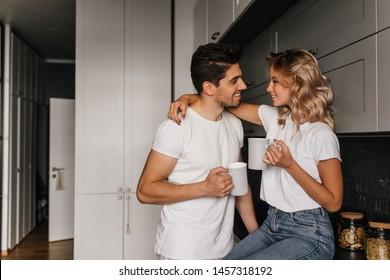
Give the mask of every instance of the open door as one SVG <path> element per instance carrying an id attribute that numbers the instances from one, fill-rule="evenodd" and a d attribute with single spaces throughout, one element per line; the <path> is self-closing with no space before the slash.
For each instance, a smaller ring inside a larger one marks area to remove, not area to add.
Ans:
<path id="1" fill-rule="evenodd" d="M 54 98 L 50 98 L 50 120 L 49 176 L 49 231 L 48 236 L 49 242 L 74 238 L 74 173 L 75 139 L 75 100 Z"/>

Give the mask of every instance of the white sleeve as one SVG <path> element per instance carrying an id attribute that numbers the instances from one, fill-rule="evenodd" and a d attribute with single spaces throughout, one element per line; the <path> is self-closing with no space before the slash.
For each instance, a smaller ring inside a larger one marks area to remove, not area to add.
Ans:
<path id="1" fill-rule="evenodd" d="M 314 160 L 318 161 L 336 158 L 341 161 L 340 152 L 339 142 L 337 136 L 329 129 L 322 129 L 316 131 L 313 135 L 311 143 L 312 143 L 312 153 L 314 156 Z"/>
<path id="2" fill-rule="evenodd" d="M 271 124 L 276 117 L 276 119 L 277 121 L 277 109 L 274 107 L 267 105 L 264 104 L 260 105 L 258 110 L 258 114 L 263 126 L 265 131 L 268 132 Z"/>
<path id="3" fill-rule="evenodd" d="M 155 135 L 152 149 L 162 154 L 178 159 L 181 155 L 184 149 L 184 135 L 182 131 L 180 126 L 174 122 L 170 120 L 165 120 L 160 126 L 157 131 Z"/>

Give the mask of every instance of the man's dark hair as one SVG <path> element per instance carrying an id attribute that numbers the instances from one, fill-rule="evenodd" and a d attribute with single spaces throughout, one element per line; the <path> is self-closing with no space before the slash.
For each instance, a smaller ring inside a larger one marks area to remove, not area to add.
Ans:
<path id="1" fill-rule="evenodd" d="M 232 65 L 238 63 L 241 58 L 242 54 L 241 48 L 236 44 L 209 43 L 201 46 L 196 50 L 192 57 L 191 64 L 191 76 L 193 84 L 199 95 L 202 91 L 202 84 L 206 81 L 213 83 L 217 88 L 219 85 L 219 81 L 225 77 L 226 72 L 230 67 Z"/>

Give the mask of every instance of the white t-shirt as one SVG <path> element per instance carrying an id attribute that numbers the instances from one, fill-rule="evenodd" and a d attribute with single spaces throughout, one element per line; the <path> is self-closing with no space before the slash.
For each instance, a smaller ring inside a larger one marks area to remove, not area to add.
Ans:
<path id="1" fill-rule="evenodd" d="M 228 112 L 223 112 L 221 121 L 210 121 L 200 116 L 192 109 L 188 107 L 186 116 L 180 126 L 170 120 L 164 121 L 160 126 L 155 137 L 152 149 L 162 154 L 178 159 L 176 166 L 168 179 L 171 183 L 182 184 L 204 181 L 211 169 L 221 166 L 226 167 L 228 163 L 239 161 L 240 149 L 243 145 L 243 129 L 240 120 Z M 162 206 L 161 220 L 158 226 L 155 247 L 155 253 L 173 259 L 215 259 L 224 257 L 233 246 L 233 227 L 235 200 L 231 195 L 223 198 L 200 198 Z"/>
<path id="2" fill-rule="evenodd" d="M 278 115 L 277 108 L 264 105 L 260 105 L 258 113 L 267 134 L 266 138 L 271 142 L 275 139 L 284 141 L 296 162 L 311 176 L 317 181 L 321 183 L 321 179 L 317 167 L 319 161 L 334 158 L 338 158 L 341 162 L 339 143 L 336 136 L 330 127 L 326 124 L 321 122 L 305 123 L 301 125 L 298 131 L 291 118 L 287 118 L 285 128 L 278 124 Z M 260 198 L 268 203 L 268 204 L 286 212 L 292 212 L 321 207 L 318 203 L 309 196 L 284 168 L 273 166 L 268 166 L 262 173 Z"/>

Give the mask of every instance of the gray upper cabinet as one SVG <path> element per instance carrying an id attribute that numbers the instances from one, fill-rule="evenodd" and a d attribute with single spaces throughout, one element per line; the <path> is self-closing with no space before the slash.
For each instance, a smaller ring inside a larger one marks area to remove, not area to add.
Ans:
<path id="1" fill-rule="evenodd" d="M 390 9 L 390 1 L 388 0 L 377 0 L 378 14 L 378 31 L 382 30 L 390 26 L 390 17 L 389 13 Z"/>
<path id="2" fill-rule="evenodd" d="M 207 10 L 208 16 L 207 14 L 208 22 L 208 42 L 217 42 L 225 32 L 234 20 L 234 16 L 233 1 L 229 0 L 228 1 L 224 0 L 207 0 Z"/>
<path id="3" fill-rule="evenodd" d="M 271 52 L 272 46 L 272 42 L 271 31 L 269 28 L 258 36 L 250 43 L 244 47 L 243 52 L 243 57 L 240 63 L 242 70 L 243 74 L 243 78 L 249 88 L 263 83 L 268 80 L 268 68 L 267 63 L 265 59 L 267 55 Z"/>
<path id="4" fill-rule="evenodd" d="M 237 20 L 241 15 L 250 5 L 250 4 L 254 2 L 254 0 L 233 0 L 234 4 L 234 20 Z"/>
<path id="5" fill-rule="evenodd" d="M 371 36 L 348 47 L 327 56 L 319 60 L 320 66 L 324 74 L 330 79 L 334 96 L 334 100 L 333 105 L 336 109 L 335 124 L 337 133 L 364 132 L 370 132 L 377 131 L 376 71 L 376 40 L 375 36 Z"/>
<path id="6" fill-rule="evenodd" d="M 263 31 L 244 46 L 244 54 L 241 64 L 244 81 L 248 84 L 248 89 L 243 95 L 243 102 L 259 104 L 267 103 L 266 87 L 268 70 L 265 58 L 270 51 L 277 52 L 293 48 L 303 48 L 312 52 L 317 58 L 324 73 L 331 81 L 334 97 L 333 105 L 337 112 L 335 117 L 336 133 L 357 133 L 390 131 L 390 114 L 388 109 L 390 105 L 390 80 L 388 76 L 390 69 L 390 1 L 386 0 L 299 0 L 286 12 L 274 21 Z M 228 12 L 216 4 L 224 1 L 208 0 L 208 18 L 209 36 L 213 30 L 209 28 L 214 25 L 212 20 L 217 21 L 219 16 L 212 18 L 213 11 L 221 11 L 220 16 L 230 20 L 230 11 Z M 256 127 L 244 122 L 246 136 L 262 136 L 263 131 Z M 231 2 L 225 0 L 225 5 Z"/>
<path id="7" fill-rule="evenodd" d="M 376 10 L 375 1 L 369 0 L 320 0 L 316 1 L 310 0 L 303 0 L 298 3 L 273 25 L 273 34 L 275 37 L 277 51 L 300 47 L 317 53 L 317 57 L 321 57 L 329 53 L 372 34 L 376 32 Z"/>
<path id="8" fill-rule="evenodd" d="M 195 51 L 198 47 L 198 46 L 206 44 L 208 40 L 207 31 L 207 0 L 201 0 L 196 2 L 194 9 L 194 49 Z"/>
<path id="9" fill-rule="evenodd" d="M 389 111 L 390 103 L 390 81 L 389 77 L 390 69 L 390 29 L 386 29 L 378 34 L 378 108 L 378 131 L 390 131 L 390 109 Z"/>

